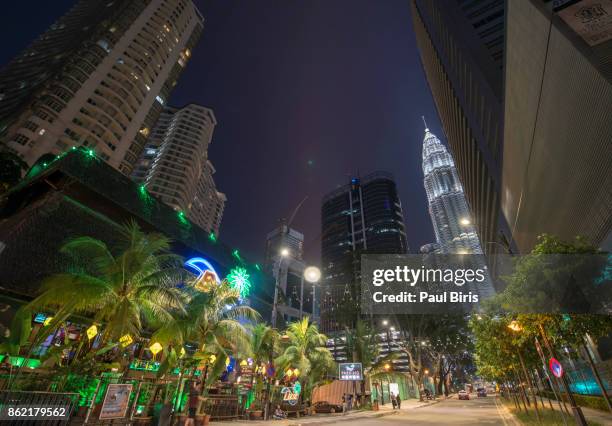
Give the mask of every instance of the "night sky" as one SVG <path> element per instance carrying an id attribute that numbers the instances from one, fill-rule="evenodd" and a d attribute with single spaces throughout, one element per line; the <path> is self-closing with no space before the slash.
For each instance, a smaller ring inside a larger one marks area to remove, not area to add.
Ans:
<path id="1" fill-rule="evenodd" d="M 170 100 L 174 106 L 194 102 L 213 108 L 218 122 L 208 156 L 218 171 L 215 176 L 217 186 L 228 198 L 220 232 L 221 239 L 256 260 L 262 260 L 266 235 L 282 217 L 288 217 L 304 196 L 309 196 L 291 226 L 305 233 L 306 261 L 318 263 L 320 247 L 320 209 L 322 196 L 358 173 L 364 175 L 375 170 L 387 170 L 395 175 L 403 206 L 408 240 L 412 251 L 435 239 L 428 214 L 421 167 L 421 150 L 423 134 L 421 115 L 425 115 L 429 126 L 439 137 L 443 136 L 419 58 L 413 31 L 408 0 L 290 0 L 195 0 L 206 20 L 203 35 Z M 35 1 L 4 4 L 4 21 L 1 30 L 0 64 L 5 64 L 73 4 L 73 0 Z"/>

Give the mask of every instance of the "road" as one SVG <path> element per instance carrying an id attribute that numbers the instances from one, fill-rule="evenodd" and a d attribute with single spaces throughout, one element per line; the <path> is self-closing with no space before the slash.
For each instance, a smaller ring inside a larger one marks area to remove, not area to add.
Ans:
<path id="1" fill-rule="evenodd" d="M 512 423 L 505 422 L 497 408 L 495 402 L 495 397 L 491 396 L 484 398 L 475 398 L 475 394 L 470 400 L 458 400 L 454 398 L 429 406 L 406 411 L 399 414 L 372 419 L 360 419 L 359 426 L 383 426 L 408 425 L 422 426 L 445 425 L 512 425 Z"/>

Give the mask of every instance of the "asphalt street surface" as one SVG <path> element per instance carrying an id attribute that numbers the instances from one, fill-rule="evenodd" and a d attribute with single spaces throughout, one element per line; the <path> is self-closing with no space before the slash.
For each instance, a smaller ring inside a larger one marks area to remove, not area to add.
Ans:
<path id="1" fill-rule="evenodd" d="M 412 410 L 407 410 L 399 414 L 371 419 L 359 419 L 359 425 L 372 426 L 419 425 L 425 426 L 438 425 L 505 425 L 509 426 L 513 423 L 506 422 L 502 416 L 501 407 L 497 408 L 494 396 L 488 396 L 484 398 L 477 398 L 473 393 L 470 400 L 459 400 L 455 398 L 443 401 L 437 404 Z M 498 405 L 502 405 L 498 400 Z"/>

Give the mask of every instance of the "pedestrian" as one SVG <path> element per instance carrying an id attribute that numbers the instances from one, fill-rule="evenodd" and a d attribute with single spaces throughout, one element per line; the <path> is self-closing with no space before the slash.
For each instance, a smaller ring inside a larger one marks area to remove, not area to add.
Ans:
<path id="1" fill-rule="evenodd" d="M 347 410 L 347 398 L 345 393 L 342 398 L 342 409 L 343 415 L 346 414 Z"/>
<path id="2" fill-rule="evenodd" d="M 396 401 L 398 410 L 401 409 L 401 400 L 399 392 L 396 396 Z"/>
<path id="3" fill-rule="evenodd" d="M 353 394 L 350 394 L 349 393 L 347 402 L 348 410 L 349 411 L 353 410 L 352 409 L 353 403 Z"/>
<path id="4" fill-rule="evenodd" d="M 188 401 L 188 418 L 185 423 L 185 426 L 195 426 L 195 418 L 199 404 L 199 400 L 201 385 L 199 382 L 193 382 L 191 386 Z"/>

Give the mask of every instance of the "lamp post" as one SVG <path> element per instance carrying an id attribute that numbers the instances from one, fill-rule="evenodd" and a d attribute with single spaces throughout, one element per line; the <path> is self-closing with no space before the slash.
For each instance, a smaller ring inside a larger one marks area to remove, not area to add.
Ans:
<path id="1" fill-rule="evenodd" d="M 321 276 L 321 272 L 319 268 L 315 266 L 310 266 L 305 268 L 303 273 L 304 279 L 308 282 L 312 284 L 312 317 L 314 322 L 315 312 L 315 292 L 316 288 L 315 286 L 320 280 Z"/>
<path id="2" fill-rule="evenodd" d="M 272 322 L 272 327 L 276 327 L 277 319 L 278 295 L 278 291 L 280 283 L 280 278 L 282 267 L 282 263 L 283 259 L 289 256 L 290 252 L 288 248 L 284 247 L 280 249 L 279 253 L 278 268 L 276 269 L 275 284 L 274 296 L 272 313 L 271 324 Z"/>

